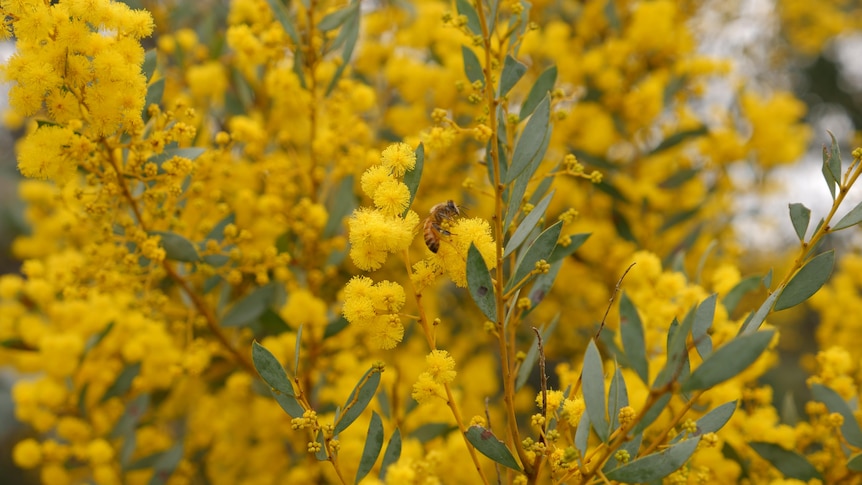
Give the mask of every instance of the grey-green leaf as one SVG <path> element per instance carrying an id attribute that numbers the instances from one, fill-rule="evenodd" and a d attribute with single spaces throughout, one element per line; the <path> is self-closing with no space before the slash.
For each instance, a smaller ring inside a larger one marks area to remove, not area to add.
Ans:
<path id="1" fill-rule="evenodd" d="M 825 144 L 822 150 L 823 154 L 822 173 L 827 184 L 833 199 L 835 199 L 836 193 L 835 189 L 836 185 L 840 183 L 841 173 L 841 167 L 842 163 L 837 142 L 833 134 L 828 132 L 832 140 L 831 148 L 827 148 Z"/>
<path id="2" fill-rule="evenodd" d="M 610 421 L 610 432 L 620 427 L 619 416 L 619 412 L 623 407 L 628 406 L 629 402 L 626 384 L 621 372 L 621 368 L 617 365 L 615 369 L 614 375 L 611 381 L 608 398 L 608 414 Z"/>
<path id="3" fill-rule="evenodd" d="M 830 388 L 816 383 L 811 386 L 812 394 L 815 400 L 825 403 L 828 409 L 832 412 L 837 412 L 843 416 L 843 423 L 841 427 L 841 431 L 844 437 L 850 445 L 858 448 L 862 448 L 862 431 L 850 407 L 839 394 Z"/>
<path id="4" fill-rule="evenodd" d="M 378 370 L 372 368 L 367 371 L 359 381 L 348 398 L 342 414 L 335 426 L 335 434 L 339 433 L 345 429 L 356 420 L 365 409 L 373 397 L 378 387 L 381 376 Z M 355 394 L 357 397 L 354 403 Z M 352 403 L 352 407 L 347 407 Z"/>
<path id="5" fill-rule="evenodd" d="M 344 218 L 353 212 L 356 205 L 356 198 L 353 192 L 353 188 L 355 181 L 353 175 L 346 175 L 338 185 L 338 189 L 334 191 L 330 199 L 328 218 L 322 236 L 327 239 L 339 234 L 344 227 Z"/>
<path id="6" fill-rule="evenodd" d="M 646 483 L 661 479 L 678 469 L 687 461 L 694 452 L 701 437 L 696 437 L 676 444 L 658 453 L 639 458 L 606 473 L 607 479 L 627 483 Z"/>
<path id="7" fill-rule="evenodd" d="M 585 353 L 582 374 L 582 392 L 587 412 L 593 427 L 601 440 L 606 443 L 609 435 L 608 429 L 609 425 L 606 416 L 604 377 L 604 373 L 602 359 L 594 340 L 590 340 Z"/>
<path id="8" fill-rule="evenodd" d="M 461 45 L 465 73 L 470 82 L 473 83 L 477 81 L 484 83 L 484 76 L 480 62 L 477 56 L 468 46 Z"/>
<path id="9" fill-rule="evenodd" d="M 292 417 L 297 417 L 302 416 L 304 410 L 300 404 L 296 401 L 293 388 L 284 369 L 280 363 L 270 351 L 256 342 L 253 342 L 252 355 L 253 364 L 264 381 L 270 388 L 273 395 L 284 410 Z"/>
<path id="10" fill-rule="evenodd" d="M 114 397 L 125 395 L 131 389 L 133 380 L 140 372 L 141 366 L 141 362 L 136 362 L 125 367 L 111 385 L 105 392 L 99 402 L 104 402 Z"/>
<path id="11" fill-rule="evenodd" d="M 554 263 L 574 253 L 591 235 L 591 233 L 580 233 L 572 235 L 571 234 L 568 246 L 563 246 L 561 243 L 556 246 L 547 260 L 550 263 Z"/>
<path id="12" fill-rule="evenodd" d="M 507 283 L 506 288 L 509 289 L 526 277 L 536 267 L 536 263 L 542 260 L 547 261 L 557 243 L 562 227 L 562 221 L 559 221 L 543 231 L 530 245 L 519 262 L 516 270 L 511 278 Z"/>
<path id="13" fill-rule="evenodd" d="M 634 428 L 633 433 L 638 434 L 644 431 L 648 426 L 654 422 L 666 407 L 672 396 L 672 394 L 668 393 L 658 399 L 648 410 L 643 417 Z"/>
<path id="14" fill-rule="evenodd" d="M 857 453 L 851 456 L 848 460 L 846 465 L 848 469 L 854 471 L 858 472 L 862 472 L 862 453 Z"/>
<path id="15" fill-rule="evenodd" d="M 334 30 L 346 22 L 350 17 L 353 12 L 353 7 L 349 6 L 338 10 L 337 10 L 325 16 L 318 24 L 318 29 L 325 32 L 325 31 Z"/>
<path id="16" fill-rule="evenodd" d="M 739 374 L 754 362 L 767 348 L 774 334 L 773 329 L 746 335 L 738 336 L 711 354 L 709 358 L 705 359 L 699 367 L 694 370 L 690 376 L 682 385 L 682 391 L 691 391 L 710 388 Z"/>
<path id="17" fill-rule="evenodd" d="M 182 459 L 184 452 L 183 442 L 180 442 L 162 454 L 153 466 L 153 474 L 147 485 L 161 485 L 168 482 L 168 480 L 176 469 Z"/>
<path id="18" fill-rule="evenodd" d="M 753 313 L 744 323 L 740 328 L 739 335 L 749 334 L 757 331 L 760 327 L 767 316 L 770 312 L 775 302 L 780 295 L 783 287 L 779 287 L 766 299 L 756 312 Z"/>
<path id="19" fill-rule="evenodd" d="M 804 481 L 806 482 L 813 479 L 823 480 L 822 476 L 812 464 L 803 456 L 793 451 L 787 450 L 776 444 L 764 442 L 751 442 L 750 445 L 760 456 L 769 462 L 783 474 L 785 478 L 791 478 Z"/>
<path id="20" fill-rule="evenodd" d="M 793 203 L 789 205 L 789 211 L 792 224 L 797 235 L 800 241 L 804 241 L 805 236 L 810 220 L 811 211 L 801 203 Z"/>
<path id="21" fill-rule="evenodd" d="M 263 314 L 276 297 L 278 283 L 269 283 L 256 289 L 235 303 L 226 313 L 222 318 L 221 326 L 226 327 L 231 327 L 244 326 L 250 324 Z"/>
<path id="22" fill-rule="evenodd" d="M 336 85 L 345 70 L 350 64 L 349 62 L 359 36 L 361 14 L 360 16 L 359 0 L 353 0 L 350 6 L 345 9 L 350 11 L 350 13 L 334 42 L 335 45 L 344 44 L 342 51 L 342 61 L 338 66 L 334 74 L 327 87 L 325 95 L 328 96 Z"/>
<path id="23" fill-rule="evenodd" d="M 373 467 L 383 446 L 384 431 L 381 418 L 376 412 L 372 411 L 372 415 L 366 436 L 366 440 L 354 482 L 356 485 L 368 474 Z"/>
<path id="24" fill-rule="evenodd" d="M 625 292 L 623 292 L 620 299 L 620 326 L 621 338 L 624 351 L 629 364 L 645 384 L 648 383 L 648 362 L 646 357 L 645 340 L 643 324 L 635 307 Z"/>
<path id="25" fill-rule="evenodd" d="M 862 222 L 862 201 L 836 223 L 831 229 L 835 231 L 851 227 Z"/>
<path id="26" fill-rule="evenodd" d="M 701 418 L 697 420 L 697 429 L 696 434 L 699 435 L 718 431 L 729 421 L 736 409 L 737 405 L 737 401 L 730 401 L 719 406 L 713 409 Z"/>
<path id="27" fill-rule="evenodd" d="M 379 477 L 381 480 L 385 480 L 386 472 L 389 466 L 394 463 L 400 458 L 402 441 L 401 438 L 400 430 L 396 428 L 388 443 L 381 463 L 381 467 Z"/>
<path id="28" fill-rule="evenodd" d="M 832 272 L 834 263 L 834 250 L 830 250 L 819 255 L 808 261 L 793 277 L 783 290 L 775 303 L 774 310 L 777 311 L 792 307 L 806 300 L 819 290 L 828 279 Z"/>
<path id="29" fill-rule="evenodd" d="M 149 231 L 151 235 L 160 235 L 161 245 L 164 248 L 167 259 L 184 262 L 198 262 L 200 257 L 193 243 L 184 237 L 173 232 L 161 231 Z"/>
<path id="30" fill-rule="evenodd" d="M 503 256 L 505 258 L 520 246 L 526 239 L 535 226 L 544 216 L 553 196 L 555 191 L 553 191 L 543 198 L 523 220 L 518 226 L 514 233 L 507 243 L 505 249 Z"/>
<path id="31" fill-rule="evenodd" d="M 511 55 L 507 55 L 505 59 L 503 68 L 500 79 L 499 96 L 505 96 L 518 81 L 519 81 L 526 71 L 526 66 L 512 57 Z"/>
<path id="32" fill-rule="evenodd" d="M 712 351 L 712 343 L 708 331 L 712 325 L 716 306 L 717 294 L 713 294 L 701 303 L 696 310 L 692 330 L 692 337 L 699 355 L 704 359 L 708 357 Z"/>
<path id="33" fill-rule="evenodd" d="M 497 321 L 496 301 L 493 283 L 489 271 L 481 254 L 472 242 L 467 255 L 466 273 L 468 289 L 473 299 L 487 318 L 492 321 Z"/>
<path id="34" fill-rule="evenodd" d="M 282 26 L 282 27 L 291 39 L 294 44 L 299 44 L 300 40 L 292 20 L 281 1 L 277 0 L 267 0 L 267 1 L 274 13 L 276 18 Z"/>
<path id="35" fill-rule="evenodd" d="M 509 184 L 526 169 L 536 157 L 543 156 L 542 145 L 550 124 L 550 98 L 545 95 L 526 124 L 515 146 L 510 166 L 502 183 Z M 528 179 L 533 174 L 527 174 Z"/>
<path id="36" fill-rule="evenodd" d="M 728 313 L 732 313 L 736 308 L 743 296 L 749 292 L 758 288 L 762 277 L 756 276 L 751 276 L 742 280 L 733 287 L 725 296 L 722 300 L 723 305 L 727 310 Z"/>
<path id="37" fill-rule="evenodd" d="M 469 0 L 456 0 L 456 8 L 459 15 L 464 15 L 467 19 L 467 28 L 476 35 L 480 35 L 482 33 L 480 21 L 478 14 Z"/>
<path id="38" fill-rule="evenodd" d="M 409 203 L 401 217 L 405 217 L 409 211 L 413 203 L 421 178 L 424 166 L 424 144 L 420 143 L 414 151 L 416 158 L 415 164 L 413 169 L 408 171 L 404 174 L 403 181 L 405 185 L 407 185 L 410 195 Z"/>
<path id="39" fill-rule="evenodd" d="M 521 107 L 519 118 L 522 120 L 527 118 L 539 104 L 554 88 L 557 76 L 557 67 L 554 65 L 542 72 L 534 84 Z"/>
<path id="40" fill-rule="evenodd" d="M 582 457 L 586 455 L 589 437 L 590 423 L 589 413 L 586 409 L 582 415 L 575 433 L 574 443 L 576 448 L 579 450 Z"/>
<path id="41" fill-rule="evenodd" d="M 165 79 L 161 78 L 148 86 L 143 111 L 143 116 L 144 122 L 150 118 L 148 109 L 150 105 L 154 104 L 158 105 L 162 99 L 165 87 Z"/>
<path id="42" fill-rule="evenodd" d="M 471 426 L 465 434 L 469 442 L 480 452 L 497 463 L 517 471 L 522 471 L 514 457 L 504 443 L 494 436 L 492 431 L 481 426 Z"/>

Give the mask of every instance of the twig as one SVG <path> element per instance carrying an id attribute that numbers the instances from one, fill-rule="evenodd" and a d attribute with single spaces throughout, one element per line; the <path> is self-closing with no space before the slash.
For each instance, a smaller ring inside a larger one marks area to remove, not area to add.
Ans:
<path id="1" fill-rule="evenodd" d="M 616 295 L 619 291 L 623 280 L 627 274 L 636 263 L 637 262 L 632 262 L 624 272 L 616 284 L 613 292 L 609 300 L 609 303 L 605 313 L 602 319 L 598 330 L 595 336 L 595 340 L 598 341 L 600 335 L 605 325 L 606 319 L 614 301 Z"/>

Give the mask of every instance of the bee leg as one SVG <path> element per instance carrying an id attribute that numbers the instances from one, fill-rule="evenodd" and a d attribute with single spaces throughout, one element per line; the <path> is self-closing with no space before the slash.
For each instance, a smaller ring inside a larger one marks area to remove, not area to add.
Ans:
<path id="1" fill-rule="evenodd" d="M 450 236 L 452 235 L 452 233 L 445 229 L 440 225 L 436 223 L 432 223 L 433 228 L 443 235 Z"/>

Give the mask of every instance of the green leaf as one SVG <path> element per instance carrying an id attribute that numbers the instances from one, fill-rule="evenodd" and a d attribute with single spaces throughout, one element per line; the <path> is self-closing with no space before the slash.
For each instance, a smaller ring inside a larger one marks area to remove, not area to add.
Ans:
<path id="1" fill-rule="evenodd" d="M 200 258 L 194 244 L 184 237 L 176 233 L 164 231 L 150 231 L 149 235 L 156 235 L 160 236 L 161 244 L 165 251 L 167 259 L 184 262 L 198 262 Z"/>
<path id="2" fill-rule="evenodd" d="M 114 327 L 116 321 L 111 321 L 97 334 L 89 338 L 84 348 L 82 358 L 100 343 Z"/>
<path id="3" fill-rule="evenodd" d="M 516 380 L 516 391 L 521 389 L 526 382 L 538 358 L 538 337 L 533 336 L 533 341 L 524 360 L 521 365 Z M 546 327 L 541 330 L 542 340 L 547 342 L 549 336 L 553 333 L 559 321 L 560 314 L 558 312 Z"/>
<path id="4" fill-rule="evenodd" d="M 253 363 L 257 371 L 265 382 L 269 387 L 271 392 L 284 411 L 294 418 L 302 416 L 304 412 L 303 408 L 296 400 L 293 388 L 283 367 L 270 351 L 256 342 L 253 342 L 252 357 Z"/>
<path id="5" fill-rule="evenodd" d="M 669 229 L 693 218 L 700 210 L 702 206 L 699 205 L 692 208 L 680 211 L 669 215 L 657 231 L 662 233 Z"/>
<path id="6" fill-rule="evenodd" d="M 540 103 L 554 88 L 557 76 L 557 68 L 554 64 L 540 74 L 523 103 L 518 117 L 522 120 L 526 119 Z"/>
<path id="7" fill-rule="evenodd" d="M 833 134 L 828 132 L 832 141 L 831 148 L 827 148 L 824 144 L 822 152 L 823 154 L 822 173 L 832 196 L 834 201 L 836 193 L 835 191 L 836 184 L 840 184 L 841 176 L 841 167 L 842 163 L 837 142 Z"/>
<path id="8" fill-rule="evenodd" d="M 183 457 L 184 451 L 182 442 L 179 442 L 160 456 L 153 466 L 153 474 L 148 485 L 160 485 L 165 484 L 176 469 Z"/>
<path id="9" fill-rule="evenodd" d="M 161 78 L 148 86 L 142 115 L 143 121 L 149 120 L 149 106 L 154 104 L 159 105 L 163 97 L 165 86 L 165 79 Z"/>
<path id="10" fill-rule="evenodd" d="M 142 67 L 142 73 L 147 81 L 148 83 L 152 78 L 154 73 L 157 66 L 157 52 L 155 48 L 153 48 L 146 50 L 144 61 Z"/>
<path id="11" fill-rule="evenodd" d="M 700 436 L 676 444 L 660 452 L 639 458 L 608 472 L 605 477 L 610 480 L 628 483 L 645 483 L 660 480 L 684 465 L 694 452 L 700 440 Z"/>
<path id="12" fill-rule="evenodd" d="M 848 460 L 846 465 L 848 469 L 854 471 L 858 472 L 862 472 L 862 453 L 857 453 L 851 456 Z"/>
<path id="13" fill-rule="evenodd" d="M 672 394 L 668 393 L 658 399 L 648 410 L 644 415 L 644 417 L 635 426 L 632 432 L 636 434 L 642 433 L 648 426 L 654 422 L 666 407 L 672 396 Z"/>
<path id="14" fill-rule="evenodd" d="M 542 232 L 530 245 L 525 251 L 524 255 L 517 264 L 517 268 L 513 275 L 506 285 L 507 290 L 511 288 L 517 283 L 527 276 L 535 267 L 537 262 L 543 260 L 547 261 L 557 243 L 562 227 L 562 221 L 559 221 Z"/>
<path id="15" fill-rule="evenodd" d="M 638 243 L 629 223 L 624 214 L 615 207 L 612 209 L 611 218 L 617 232 L 620 237 L 627 241 L 633 242 L 637 245 Z M 596 187 L 600 189 L 600 184 Z"/>
<path id="16" fill-rule="evenodd" d="M 742 280 L 733 287 L 725 296 L 722 300 L 723 305 L 729 314 L 734 311 L 744 295 L 756 289 L 760 286 L 761 277 L 757 276 L 751 276 Z"/>
<path id="17" fill-rule="evenodd" d="M 402 441 L 401 438 L 400 430 L 396 428 L 387 445 L 382 461 L 379 477 L 381 480 L 385 480 L 386 473 L 390 465 L 398 461 L 400 457 Z"/>
<path id="18" fill-rule="evenodd" d="M 752 313 L 742 326 L 738 334 L 741 335 L 750 334 L 756 332 L 760 327 L 771 310 L 774 303 L 781 293 L 782 287 L 779 287 L 770 295 L 758 309 L 756 312 Z"/>
<path id="19" fill-rule="evenodd" d="M 831 228 L 832 231 L 836 231 L 851 227 L 862 222 L 862 201 L 843 217 L 833 226 Z"/>
<path id="20" fill-rule="evenodd" d="M 705 359 L 699 367 L 693 371 L 691 375 L 682 385 L 682 391 L 691 391 L 710 388 L 739 374 L 759 358 L 767 348 L 774 334 L 774 330 L 768 330 L 739 336 L 717 349 L 710 357 Z"/>
<path id="21" fill-rule="evenodd" d="M 489 271 L 481 254 L 472 242 L 468 251 L 466 268 L 467 284 L 471 296 L 485 316 L 492 321 L 497 321 L 496 299 L 494 292 L 494 286 Z"/>
<path id="22" fill-rule="evenodd" d="M 431 423 L 427 423 L 420 426 L 412 431 L 409 436 L 416 439 L 421 443 L 424 444 L 436 438 L 444 436 L 457 428 L 453 425 L 446 423 L 433 422 Z"/>
<path id="23" fill-rule="evenodd" d="M 531 309 L 528 311 L 532 312 L 536 307 L 547 295 L 550 291 L 562 265 L 562 261 L 557 261 L 552 263 L 548 273 L 540 274 L 535 278 L 529 290 L 529 296 L 531 303 Z"/>
<path id="24" fill-rule="evenodd" d="M 581 457 L 585 456 L 588 445 L 590 425 L 590 420 L 588 410 L 584 410 L 575 432 L 574 445 L 580 452 Z"/>
<path id="25" fill-rule="evenodd" d="M 623 443 L 619 448 L 619 450 L 624 450 L 628 452 L 630 457 L 634 457 L 637 456 L 637 452 L 641 444 L 643 436 L 642 434 L 637 434 L 631 439 Z M 603 468 L 603 472 L 607 473 L 607 472 L 620 466 L 621 464 L 615 457 L 616 453 L 609 457 Z"/>
<path id="26" fill-rule="evenodd" d="M 459 15 L 464 15 L 467 19 L 467 28 L 476 35 L 480 35 L 482 32 L 479 16 L 471 3 L 467 0 L 456 0 L 456 8 Z"/>
<path id="27" fill-rule="evenodd" d="M 709 129 L 705 126 L 701 126 L 696 128 L 682 131 L 669 136 L 659 143 L 649 154 L 653 155 L 664 150 L 671 148 L 689 139 L 699 137 L 708 133 Z"/>
<path id="28" fill-rule="evenodd" d="M 365 409 L 373 397 L 378 387 L 381 378 L 379 369 L 371 368 L 366 373 L 359 381 L 348 398 L 344 408 L 344 412 L 338 420 L 335 426 L 335 434 L 339 433 L 345 429 L 356 420 Z"/>
<path id="29" fill-rule="evenodd" d="M 792 224 L 797 235 L 800 241 L 804 241 L 805 236 L 810 220 L 811 211 L 801 203 L 793 203 L 789 205 L 789 211 Z M 862 216 L 862 211 L 860 211 L 860 215 Z"/>
<path id="30" fill-rule="evenodd" d="M 526 239 L 533 229 L 544 216 L 554 194 L 553 190 L 552 192 L 543 198 L 523 220 L 518 226 L 514 233 L 507 243 L 503 256 L 505 258 L 520 246 Z"/>
<path id="31" fill-rule="evenodd" d="M 536 157 L 530 163 L 521 176 L 515 178 L 514 183 L 509 187 L 507 200 L 508 209 L 506 212 L 505 223 L 504 227 L 509 227 L 513 221 L 518 211 L 521 207 L 526 193 L 527 187 L 531 180 L 532 175 L 537 171 L 543 159 L 544 154 L 547 150 L 550 140 L 552 130 L 548 129 L 546 133 Z M 508 172 L 508 168 L 501 177 L 501 180 L 506 180 Z M 501 152 L 506 149 L 501 147 Z"/>
<path id="32" fill-rule="evenodd" d="M 333 30 L 344 24 L 350 17 L 354 13 L 355 7 L 351 5 L 326 15 L 317 25 L 318 29 L 325 32 L 328 31 Z"/>
<path id="33" fill-rule="evenodd" d="M 337 190 L 333 191 L 332 195 L 330 199 L 328 219 L 322 235 L 325 240 L 339 234 L 344 227 L 344 218 L 351 214 L 356 205 L 356 198 L 353 192 L 353 188 L 355 181 L 353 175 L 348 175 L 343 178 L 339 184 Z"/>
<path id="34" fill-rule="evenodd" d="M 507 55 L 505 59 L 503 69 L 500 78 L 500 83 L 498 96 L 505 96 L 511 89 L 521 78 L 528 68 L 522 63 L 513 58 L 511 55 Z"/>
<path id="35" fill-rule="evenodd" d="M 137 425 L 148 409 L 150 404 L 150 398 L 149 394 L 141 394 L 126 404 L 125 412 L 117 422 L 111 432 L 110 437 L 115 438 L 134 439 L 135 432 Z"/>
<path id="36" fill-rule="evenodd" d="M 738 401 L 731 401 L 721 405 L 710 411 L 705 415 L 696 421 L 696 431 L 690 436 L 701 436 L 707 433 L 716 432 L 722 428 L 729 420 L 732 416 L 736 409 Z M 671 444 L 678 442 L 685 436 L 686 432 L 680 432 L 671 442 Z"/>
<path id="37" fill-rule="evenodd" d="M 420 143 L 415 150 L 416 161 L 413 169 L 406 172 L 403 178 L 403 182 L 408 187 L 410 195 L 409 203 L 401 217 L 405 217 L 409 211 L 413 203 L 419 185 L 423 170 L 424 164 L 424 144 Z"/>
<path id="38" fill-rule="evenodd" d="M 613 431 L 620 427 L 619 416 L 619 412 L 623 407 L 628 406 L 629 402 L 626 384 L 623 378 L 620 367 L 617 365 L 610 385 L 608 399 L 608 414 L 610 421 L 610 426 L 609 431 Z"/>
<path id="39" fill-rule="evenodd" d="M 466 436 L 469 442 L 480 452 L 497 463 L 517 471 L 522 471 L 514 457 L 504 443 L 495 437 L 492 431 L 481 426 L 472 426 L 466 431 Z"/>
<path id="40" fill-rule="evenodd" d="M 681 324 L 674 325 L 676 318 L 671 326 L 667 340 L 667 359 L 665 365 L 659 373 L 654 382 L 652 388 L 656 389 L 667 384 L 670 380 L 681 378 L 685 370 L 689 364 L 689 358 L 687 344 L 687 339 L 693 325 L 694 319 L 694 308 L 686 316 Z"/>
<path id="41" fill-rule="evenodd" d="M 140 361 L 132 364 L 125 366 L 118 376 L 108 389 L 105 392 L 100 401 L 103 403 L 111 398 L 124 395 L 131 389 L 134 378 L 140 373 L 141 365 Z"/>
<path id="42" fill-rule="evenodd" d="M 585 353 L 582 372 L 582 392 L 587 411 L 589 414 L 592 425 L 602 442 L 606 442 L 609 435 L 608 429 L 609 425 L 606 416 L 604 377 L 604 373 L 602 359 L 594 340 L 590 340 Z"/>
<path id="43" fill-rule="evenodd" d="M 340 31 L 334 42 L 335 45 L 344 44 L 342 51 L 342 61 L 338 66 L 326 90 L 325 96 L 328 96 L 337 84 L 344 71 L 350 64 L 349 62 L 359 36 L 360 24 L 360 16 L 359 0 L 355 0 L 344 10 L 350 10 L 350 14 Z"/>
<path id="44" fill-rule="evenodd" d="M 542 99 L 526 124 L 515 146 L 510 166 L 503 183 L 509 184 L 524 171 L 537 157 L 541 159 L 544 155 L 543 142 L 549 129 L 550 121 L 550 98 L 547 96 Z M 533 174 L 529 172 L 525 177 L 531 178 Z"/>
<path id="45" fill-rule="evenodd" d="M 562 244 L 558 244 L 554 249 L 549 257 L 548 256 L 547 262 L 552 264 L 563 259 L 572 254 L 583 245 L 583 244 L 591 235 L 591 233 L 578 233 L 570 236 L 570 241 L 568 246 L 563 246 Z"/>
<path id="46" fill-rule="evenodd" d="M 484 74 L 479 60 L 476 54 L 467 46 L 461 45 L 465 74 L 472 84 L 478 81 L 484 84 Z"/>
<path id="47" fill-rule="evenodd" d="M 372 415 L 366 436 L 366 440 L 354 482 L 356 485 L 371 471 L 380 453 L 383 444 L 384 432 L 381 418 L 376 412 L 372 411 Z"/>
<path id="48" fill-rule="evenodd" d="M 796 273 L 783 290 L 777 300 L 774 307 L 774 312 L 792 307 L 806 300 L 819 290 L 827 281 L 832 272 L 834 263 L 834 250 L 830 250 L 815 257 L 810 260 Z"/>
<path id="49" fill-rule="evenodd" d="M 235 327 L 248 325 L 257 319 L 267 310 L 274 300 L 276 296 L 279 283 L 269 283 L 254 290 L 235 303 L 226 313 L 222 318 L 221 323 L 221 327 Z"/>
<path id="50" fill-rule="evenodd" d="M 337 319 L 331 322 L 326 326 L 324 334 L 324 339 L 332 337 L 339 333 L 347 327 L 350 323 L 342 316 Z"/>
<path id="51" fill-rule="evenodd" d="M 716 306 L 717 294 L 712 294 L 699 305 L 695 313 L 694 322 L 692 328 L 692 338 L 696 346 L 697 351 L 701 358 L 705 359 L 712 353 L 712 342 L 708 332 L 709 329 L 712 325 Z"/>
<path id="52" fill-rule="evenodd" d="M 267 0 L 267 2 L 271 7 L 276 18 L 282 26 L 282 27 L 292 40 L 294 44 L 300 44 L 300 40 L 292 20 L 281 1 L 277 0 Z"/>
<path id="53" fill-rule="evenodd" d="M 668 189 L 678 188 L 699 174 L 702 170 L 695 168 L 689 168 L 687 169 L 683 169 L 675 173 L 660 183 L 659 188 Z"/>
<path id="54" fill-rule="evenodd" d="M 838 393 L 827 387 L 816 383 L 811 386 L 812 394 L 815 400 L 822 402 L 826 405 L 830 412 L 836 412 L 842 415 L 844 419 L 841 428 L 842 434 L 849 444 L 857 448 L 862 448 L 862 431 L 850 407 Z"/>
<path id="55" fill-rule="evenodd" d="M 623 292 L 620 299 L 620 330 L 622 343 L 626 358 L 629 364 L 645 384 L 648 384 L 648 362 L 646 357 L 645 336 L 642 322 L 636 309 L 631 301 L 625 292 Z"/>
<path id="56" fill-rule="evenodd" d="M 822 476 L 812 464 L 803 456 L 793 451 L 787 450 L 776 444 L 764 442 L 749 442 L 750 446 L 763 458 L 769 462 L 783 474 L 785 478 L 791 478 L 804 481 L 806 482 L 813 479 L 823 480 Z"/>

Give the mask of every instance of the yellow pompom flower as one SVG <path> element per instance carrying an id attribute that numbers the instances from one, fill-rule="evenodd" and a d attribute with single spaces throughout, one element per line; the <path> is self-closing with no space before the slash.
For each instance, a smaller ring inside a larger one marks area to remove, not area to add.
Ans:
<path id="1" fill-rule="evenodd" d="M 411 396 L 420 404 L 426 403 L 435 398 L 440 398 L 445 399 L 445 391 L 442 384 L 438 382 L 427 372 L 423 372 L 419 376 L 416 383 L 414 383 Z"/>
<path id="2" fill-rule="evenodd" d="M 403 183 L 391 178 L 389 178 L 381 183 L 374 192 L 373 199 L 374 205 L 386 215 L 392 217 L 399 216 L 404 212 L 408 205 L 410 200 L 410 195 L 408 187 Z"/>
<path id="3" fill-rule="evenodd" d="M 13 449 L 12 455 L 15 464 L 20 467 L 26 469 L 30 469 L 39 465 L 42 460 L 42 452 L 39 443 L 30 437 L 17 443 Z"/>
<path id="4" fill-rule="evenodd" d="M 563 402 L 563 415 L 567 423 L 573 428 L 577 427 L 586 408 L 583 398 L 578 397 L 574 399 L 568 399 Z"/>
<path id="5" fill-rule="evenodd" d="M 446 350 L 434 350 L 426 356 L 427 372 L 436 383 L 444 384 L 452 382 L 456 376 L 455 365 L 455 361 Z"/>
<path id="6" fill-rule="evenodd" d="M 416 156 L 412 148 L 405 143 L 396 143 L 384 149 L 381 155 L 381 159 L 382 165 L 392 170 L 392 174 L 397 177 L 402 177 L 406 171 L 411 170 L 415 167 L 416 160 Z"/>
<path id="7" fill-rule="evenodd" d="M 436 254 L 436 261 L 440 264 L 444 271 L 458 287 L 466 287 L 466 263 L 467 253 L 471 244 L 476 246 L 483 258 L 489 270 L 496 267 L 495 253 L 496 249 L 489 224 L 486 220 L 478 218 L 456 219 L 448 230 L 451 234 L 441 246 Z"/>

